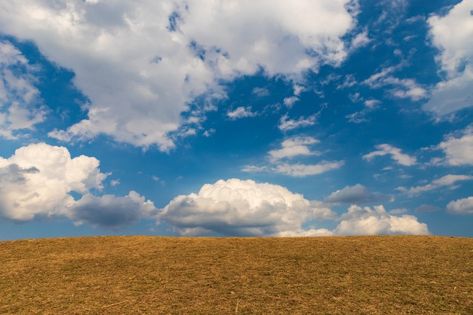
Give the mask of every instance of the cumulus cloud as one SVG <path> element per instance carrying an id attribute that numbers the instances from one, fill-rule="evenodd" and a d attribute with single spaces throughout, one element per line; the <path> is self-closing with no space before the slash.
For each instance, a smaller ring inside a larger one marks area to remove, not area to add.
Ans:
<path id="1" fill-rule="evenodd" d="M 416 195 L 433 190 L 444 187 L 455 188 L 455 185 L 460 182 L 465 181 L 473 180 L 473 176 L 467 175 L 457 175 L 449 174 L 434 180 L 432 182 L 425 185 L 417 186 L 412 187 L 407 189 L 403 187 L 397 188 L 402 192 L 404 192 L 410 195 Z"/>
<path id="2" fill-rule="evenodd" d="M 332 211 L 316 202 L 307 200 L 301 195 L 293 193 L 281 186 L 264 183 L 257 183 L 251 180 L 228 179 L 230 180 L 220 180 L 213 184 L 206 184 L 196 193 L 177 196 L 165 207 L 159 217 L 176 227 L 178 232 L 185 235 L 200 234 L 243 235 L 296 235 L 304 232 L 303 224 L 309 220 L 318 219 L 327 219 L 333 217 Z"/>
<path id="3" fill-rule="evenodd" d="M 459 137 L 455 137 L 453 136 L 449 137 L 438 145 L 439 149 L 443 150 L 445 157 L 445 161 L 448 165 L 455 166 L 469 165 L 473 165 L 473 129 L 471 127 L 465 131 L 463 135 Z"/>
<path id="4" fill-rule="evenodd" d="M 392 159 L 400 165 L 407 166 L 412 166 L 416 164 L 416 158 L 408 155 L 404 153 L 398 148 L 388 144 L 381 144 L 376 146 L 376 150 L 367 154 L 363 156 L 363 160 L 370 161 L 377 157 L 389 155 Z"/>
<path id="5" fill-rule="evenodd" d="M 41 105 L 42 103 L 39 92 L 34 84 L 36 80 L 35 74 L 36 70 L 34 66 L 30 65 L 24 55 L 8 41 L 4 40 L 0 40 L 0 137 L 7 139 L 15 139 L 21 134 L 30 130 L 33 130 L 36 125 L 44 120 L 45 112 Z"/>
<path id="6" fill-rule="evenodd" d="M 66 148 L 62 147 L 51 146 L 44 143 L 38 143 L 19 148 L 12 156 L 6 159 L 0 157 L 0 168 L 8 169 L 7 176 L 2 171 L 2 186 L 0 190 L 0 200 L 1 214 L 6 217 L 17 220 L 29 220 L 38 215 L 48 215 L 63 214 L 66 209 L 73 204 L 74 200 L 70 194 L 71 192 L 86 193 L 92 189 L 101 189 L 106 175 L 100 172 L 98 160 L 92 157 L 82 156 L 72 158 Z"/>
<path id="7" fill-rule="evenodd" d="M 473 106 L 473 47 L 470 42 L 473 37 L 473 20 L 471 15 L 471 11 L 473 7 L 473 0 L 463 0 L 451 8 L 447 14 L 430 17 L 428 21 L 433 44 L 438 48 L 440 52 L 437 60 L 445 75 L 443 80 L 433 89 L 429 102 L 425 104 L 424 108 L 439 115 L 446 115 L 468 107 Z"/>
<path id="8" fill-rule="evenodd" d="M 352 186 L 347 186 L 330 194 L 325 200 L 325 202 L 330 203 L 360 204 L 379 202 L 386 200 L 390 200 L 392 197 L 383 194 L 371 192 L 364 186 L 360 184 L 357 184 Z"/>
<path id="9" fill-rule="evenodd" d="M 319 141 L 312 137 L 293 137 L 284 140 L 281 144 L 281 147 L 278 149 L 272 150 L 268 152 L 269 158 L 273 161 L 277 161 L 282 159 L 291 158 L 299 156 L 308 156 L 313 155 L 318 153 L 313 151 L 308 146 L 319 143 Z"/>
<path id="10" fill-rule="evenodd" d="M 456 214 L 473 214 L 473 196 L 465 198 L 449 202 L 447 206 L 448 211 L 449 211 Z"/>
<path id="11" fill-rule="evenodd" d="M 66 215 L 79 224 L 87 223 L 95 226 L 108 227 L 118 227 L 132 224 L 146 216 L 151 216 L 156 210 L 154 204 L 134 191 L 130 191 L 128 195 L 119 197 L 112 195 L 95 196 L 90 194 L 85 195 L 71 206 Z"/>
<path id="12" fill-rule="evenodd" d="M 88 118 L 64 130 L 55 130 L 49 135 L 61 140 L 89 139 L 103 133 L 118 141 L 144 147 L 156 145 L 162 150 L 169 150 L 175 145 L 170 133 L 177 131 L 183 124 L 181 113 L 187 110 L 187 105 L 199 95 L 212 99 L 224 97 L 220 82 L 232 80 L 243 75 L 251 75 L 261 71 L 268 77 L 281 76 L 290 80 L 299 81 L 307 70 L 315 70 L 322 64 L 338 65 L 345 59 L 347 52 L 342 38 L 355 24 L 350 11 L 350 0 L 292 1 L 240 1 L 236 2 L 218 1 L 160 1 L 142 0 L 138 2 L 120 1 L 79 1 L 57 2 L 36 0 L 27 2 L 9 1 L 0 3 L 0 27 L 3 32 L 22 39 L 33 40 L 43 54 L 51 60 L 75 73 L 74 83 L 91 101 L 88 107 Z"/>
<path id="13" fill-rule="evenodd" d="M 252 117 L 256 116 L 256 113 L 252 112 L 251 108 L 249 107 L 245 107 L 241 106 L 227 112 L 227 117 L 232 120 L 236 120 L 238 119 Z"/>
<path id="14" fill-rule="evenodd" d="M 363 207 L 353 205 L 348 208 L 347 213 L 343 215 L 340 222 L 334 231 L 336 234 L 343 235 L 367 235 L 390 234 L 399 234 L 420 235 L 429 234 L 427 225 L 419 222 L 415 216 L 409 215 L 404 215 L 398 216 L 388 213 L 383 206 Z"/>
<path id="15" fill-rule="evenodd" d="M 396 215 L 386 212 L 383 206 L 367 207 L 351 206 L 346 213 L 338 218 L 325 204 L 315 201 L 309 201 L 299 194 L 293 193 L 281 186 L 264 183 L 257 183 L 251 180 L 228 179 L 230 180 L 220 180 L 213 184 L 205 184 L 198 193 L 178 196 L 171 201 L 162 211 L 158 217 L 175 227 L 178 233 L 185 235 L 258 235 L 293 236 L 309 236 L 394 234 L 429 234 L 426 224 L 418 222 L 417 218 L 411 215 Z M 334 220 L 339 222 L 334 230 L 312 226 L 322 220 Z"/>
<path id="16" fill-rule="evenodd" d="M 13 220 L 26 221 L 39 217 L 50 217 L 57 216 L 68 217 L 78 223 L 86 222 L 95 225 L 110 227 L 134 222 L 137 218 L 151 212 L 154 207 L 151 202 L 146 200 L 135 192 L 130 192 L 128 196 L 118 197 L 111 195 L 106 195 L 98 197 L 91 195 L 95 191 L 100 191 L 107 174 L 102 173 L 99 168 L 100 162 L 95 158 L 82 155 L 72 158 L 67 148 L 48 145 L 44 143 L 36 143 L 17 149 L 13 155 L 8 158 L 0 158 L 0 216 Z M 82 196 L 77 202 L 74 198 L 73 193 Z"/>

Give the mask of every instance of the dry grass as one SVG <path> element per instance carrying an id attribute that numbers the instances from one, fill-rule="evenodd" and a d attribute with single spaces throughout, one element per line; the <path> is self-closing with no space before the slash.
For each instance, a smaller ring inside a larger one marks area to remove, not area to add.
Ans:
<path id="1" fill-rule="evenodd" d="M 473 314 L 473 239 L 432 237 L 361 237 L 339 238 L 169 238 L 147 237 L 97 237 L 85 238 L 30 240 L 0 243 L 0 313 L 41 314 L 129 314 L 150 313 L 234 314 L 264 313 L 369 314 Z"/>

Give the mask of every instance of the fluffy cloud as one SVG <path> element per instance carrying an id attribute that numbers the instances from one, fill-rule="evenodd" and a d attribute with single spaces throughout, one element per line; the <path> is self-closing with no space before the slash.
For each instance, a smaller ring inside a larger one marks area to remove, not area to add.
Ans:
<path id="1" fill-rule="evenodd" d="M 308 69 L 316 70 L 323 63 L 338 65 L 347 55 L 342 38 L 352 27 L 355 21 L 350 13 L 351 0 L 296 1 L 210 1 L 160 1 L 142 0 L 138 2 L 120 1 L 72 1 L 61 2 L 36 0 L 26 2 L 8 1 L 0 3 L 0 27 L 3 32 L 24 39 L 33 40 L 46 57 L 75 73 L 74 84 L 92 101 L 88 108 L 88 118 L 64 130 L 56 130 L 49 135 L 61 140 L 92 138 L 99 134 L 106 134 L 119 141 L 145 147 L 156 144 L 163 150 L 168 150 L 175 145 L 169 134 L 182 126 L 181 113 L 187 109 L 187 105 L 201 94 L 209 98 L 223 97 L 219 82 L 245 75 L 251 75 L 261 70 L 268 76 L 280 75 L 298 81 Z"/>
<path id="2" fill-rule="evenodd" d="M 152 211 L 154 207 L 151 202 L 146 200 L 135 192 L 130 192 L 128 196 L 122 197 L 107 195 L 96 197 L 90 193 L 95 190 L 100 191 L 103 186 L 103 182 L 107 175 L 101 172 L 99 168 L 100 161 L 95 158 L 82 155 L 72 158 L 68 150 L 63 147 L 51 146 L 44 143 L 38 143 L 19 148 L 12 156 L 6 159 L 0 157 L 0 216 L 17 221 L 27 221 L 39 216 L 61 216 L 70 218 L 79 224 L 84 222 L 109 227 L 131 223 L 138 218 Z M 77 201 L 73 198 L 73 193 L 82 195 L 81 199 Z"/>
<path id="3" fill-rule="evenodd" d="M 0 41 L 0 137 L 8 139 L 14 139 L 18 137 L 19 133 L 34 129 L 35 125 L 43 121 L 45 113 L 41 106 L 41 99 L 38 91 L 34 85 L 35 80 L 35 68 L 28 64 L 28 60 L 8 41 Z"/>
<path id="4" fill-rule="evenodd" d="M 343 235 L 367 235 L 390 234 L 403 234 L 418 235 L 429 234 L 427 225 L 419 222 L 415 216 L 407 215 L 396 216 L 388 213 L 383 206 L 367 207 L 361 207 L 354 205 L 349 207 L 347 213 L 343 215 L 340 222 L 334 231 L 336 234 Z"/>
<path id="5" fill-rule="evenodd" d="M 433 190 L 444 187 L 454 187 L 458 182 L 473 180 L 473 176 L 465 175 L 455 175 L 449 174 L 434 180 L 431 183 L 424 185 L 412 187 L 407 189 L 402 187 L 398 189 L 410 195 L 416 195 Z"/>
<path id="6" fill-rule="evenodd" d="M 128 195 L 120 197 L 112 195 L 94 196 L 90 194 L 85 195 L 70 208 L 67 215 L 78 224 L 86 223 L 97 226 L 108 227 L 118 227 L 128 225 L 133 223 L 145 216 L 151 216 L 156 210 L 153 203 L 140 195 L 134 191 L 130 191 Z"/>
<path id="7" fill-rule="evenodd" d="M 325 200 L 325 202 L 330 203 L 335 203 L 358 204 L 371 203 L 378 202 L 386 200 L 391 198 L 388 196 L 383 194 L 370 192 L 366 187 L 360 184 L 357 184 L 352 186 L 347 186 L 330 194 Z"/>
<path id="8" fill-rule="evenodd" d="M 449 202 L 447 206 L 448 211 L 458 214 L 473 214 L 473 196 L 471 197 L 470 197 Z"/>
<path id="9" fill-rule="evenodd" d="M 426 224 L 418 222 L 416 217 L 409 215 L 397 216 L 386 212 L 383 206 L 365 207 L 352 206 L 338 219 L 328 207 L 319 202 L 306 200 L 302 195 L 293 193 L 281 186 L 263 183 L 257 183 L 251 180 L 230 179 L 225 181 L 220 180 L 213 184 L 205 184 L 198 193 L 178 196 L 171 201 L 162 211 L 158 218 L 174 226 L 180 234 L 189 235 L 266 235 L 289 236 L 318 236 L 363 234 L 363 235 L 386 234 L 429 234 Z M 334 230 L 312 227 L 308 227 L 309 223 L 313 224 L 323 219 L 340 221 Z"/>
<path id="10" fill-rule="evenodd" d="M 440 115 L 446 115 L 464 108 L 473 106 L 473 47 L 470 42 L 473 37 L 473 22 L 471 11 L 473 8 L 473 0 L 464 0 L 452 7 L 448 14 L 439 16 L 432 16 L 428 21 L 430 28 L 432 42 L 440 51 L 438 58 L 438 62 L 445 74 L 445 79 L 435 87 L 432 92 L 432 96 L 424 108 Z"/>
<path id="11" fill-rule="evenodd" d="M 392 146 L 388 144 L 381 144 L 376 146 L 376 150 L 365 155 L 363 157 L 364 160 L 370 161 L 376 157 L 384 156 L 388 155 L 396 162 L 401 165 L 406 166 L 411 166 L 416 164 L 416 158 L 403 153 L 399 148 Z"/>
<path id="12" fill-rule="evenodd" d="M 313 155 L 318 153 L 312 151 L 309 146 L 320 142 L 312 137 L 293 137 L 284 140 L 281 144 L 281 148 L 269 151 L 268 153 L 269 157 L 272 161 L 277 161 L 282 159 L 291 158 L 298 156 L 308 156 Z"/>
<path id="13" fill-rule="evenodd" d="M 17 149 L 13 155 L 7 159 L 0 158 L 0 164 L 2 179 L 2 185 L 0 189 L 0 213 L 5 217 L 17 220 L 29 220 L 38 215 L 44 215 L 48 216 L 62 214 L 75 202 L 70 192 L 85 193 L 92 189 L 101 189 L 106 175 L 100 172 L 98 160 L 92 157 L 82 156 L 72 158 L 66 148 L 53 146 L 42 143 L 38 143 Z"/>
<path id="14" fill-rule="evenodd" d="M 210 234 L 233 235 L 296 235 L 304 232 L 303 224 L 310 219 L 319 219 L 330 218 L 334 215 L 331 210 L 315 202 L 306 200 L 302 195 L 293 193 L 281 186 L 264 183 L 257 183 L 251 180 L 230 179 L 225 181 L 220 180 L 213 184 L 207 184 L 202 187 L 199 192 L 175 197 L 164 209 L 159 217 L 176 227 L 180 234 Z"/>
<path id="15" fill-rule="evenodd" d="M 473 165 L 473 129 L 469 128 L 461 137 L 449 137 L 444 141 L 440 143 L 438 147 L 444 152 L 445 156 L 445 162 L 449 165 L 455 166 L 468 165 Z"/>

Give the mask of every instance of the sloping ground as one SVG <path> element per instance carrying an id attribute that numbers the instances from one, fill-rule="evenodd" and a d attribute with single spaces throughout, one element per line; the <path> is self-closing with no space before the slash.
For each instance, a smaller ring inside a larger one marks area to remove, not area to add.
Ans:
<path id="1" fill-rule="evenodd" d="M 0 313 L 93 314 L 185 313 L 200 314 L 298 313 L 379 314 L 411 314 L 448 313 L 473 314 L 473 239 L 433 237 L 363 237 L 331 238 L 177 238 L 142 237 L 97 237 L 91 238 L 51 239 L 0 242 Z"/>

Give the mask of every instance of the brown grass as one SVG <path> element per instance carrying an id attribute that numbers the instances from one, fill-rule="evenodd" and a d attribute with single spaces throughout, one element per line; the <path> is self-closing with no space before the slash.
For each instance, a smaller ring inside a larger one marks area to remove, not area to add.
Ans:
<path id="1" fill-rule="evenodd" d="M 433 237 L 274 238 L 171 238 L 148 237 L 97 237 L 93 238 L 51 239 L 0 242 L 0 313 L 40 314 L 137 314 L 141 313 L 244 314 L 256 313 L 303 314 L 311 313 L 320 314 L 473 314 L 473 239 Z"/>

